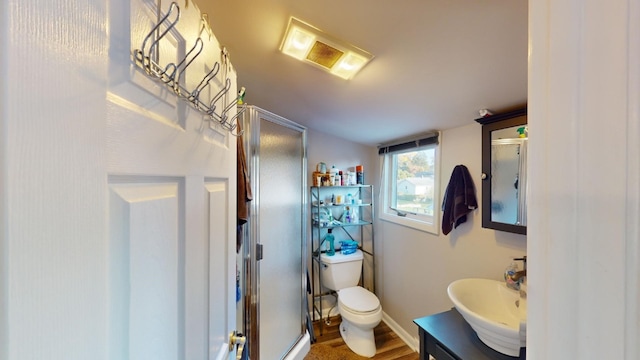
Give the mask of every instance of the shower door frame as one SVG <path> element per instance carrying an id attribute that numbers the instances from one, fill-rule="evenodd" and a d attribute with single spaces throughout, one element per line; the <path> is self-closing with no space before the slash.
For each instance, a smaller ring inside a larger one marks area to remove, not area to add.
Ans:
<path id="1" fill-rule="evenodd" d="M 298 337 L 292 340 L 290 348 L 282 356 L 283 360 L 287 355 L 304 336 L 307 328 L 306 320 L 308 316 L 308 308 L 306 296 L 307 290 L 306 234 L 307 230 L 306 224 L 308 196 L 306 191 L 307 185 L 307 143 L 306 128 L 287 119 L 252 105 L 244 105 L 238 110 L 245 109 L 242 117 L 244 133 L 245 151 L 247 158 L 251 187 L 253 191 L 253 199 L 249 204 L 249 220 L 242 232 L 247 246 L 242 246 L 242 268 L 243 308 L 243 328 L 248 340 L 248 353 L 251 360 L 272 360 L 270 359 L 260 359 L 260 327 L 260 292 L 261 286 L 258 253 L 260 228 L 260 193 L 260 126 L 262 120 L 299 132 L 302 139 L 300 186 L 301 200 L 300 208 L 301 222 L 300 244 L 301 286 L 299 307 L 302 320 Z"/>

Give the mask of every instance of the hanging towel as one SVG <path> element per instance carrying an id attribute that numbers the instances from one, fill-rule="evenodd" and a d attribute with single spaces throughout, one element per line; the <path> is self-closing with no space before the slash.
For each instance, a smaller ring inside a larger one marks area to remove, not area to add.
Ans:
<path id="1" fill-rule="evenodd" d="M 472 179 L 466 166 L 462 165 L 456 165 L 453 171 L 449 183 L 445 192 L 442 207 L 443 212 L 442 227 L 442 231 L 446 236 L 454 228 L 466 221 L 468 213 L 477 208 L 477 202 L 475 194 L 475 188 Z"/>
<path id="2" fill-rule="evenodd" d="M 242 227 L 248 220 L 248 202 L 252 200 L 252 192 L 249 179 L 244 146 L 243 136 L 241 134 L 237 139 L 237 253 L 240 249 L 243 241 L 243 234 Z M 238 133 L 242 134 L 240 122 L 239 120 L 237 123 L 237 129 Z"/>

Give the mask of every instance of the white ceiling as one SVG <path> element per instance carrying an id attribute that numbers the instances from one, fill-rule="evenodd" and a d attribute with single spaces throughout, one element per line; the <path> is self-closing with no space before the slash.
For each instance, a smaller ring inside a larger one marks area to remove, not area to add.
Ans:
<path id="1" fill-rule="evenodd" d="M 282 116 L 312 129 L 331 134 L 359 143 L 373 145 L 434 130 L 443 130 L 472 123 L 479 115 L 477 110 L 486 108 L 498 112 L 524 106 L 527 98 L 527 0 L 396 0 L 196 0 L 202 12 L 208 15 L 214 35 L 229 51 L 232 63 L 238 72 L 238 86 L 246 87 L 246 102 Z M 344 80 L 280 53 L 278 49 L 291 15 L 374 54 L 376 58 L 351 80 Z"/>

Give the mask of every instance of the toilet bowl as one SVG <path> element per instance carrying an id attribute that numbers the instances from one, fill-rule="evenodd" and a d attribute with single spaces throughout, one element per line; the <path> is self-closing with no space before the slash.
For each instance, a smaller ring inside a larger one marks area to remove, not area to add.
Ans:
<path id="1" fill-rule="evenodd" d="M 357 285 L 359 280 L 363 258 L 363 253 L 359 250 L 353 254 L 345 255 L 337 253 L 333 256 L 321 254 L 323 285 L 328 288 L 337 292 L 338 296 L 338 310 L 342 318 L 340 329 L 341 336 L 349 348 L 358 355 L 366 357 L 373 357 L 376 352 L 374 329 L 380 322 L 382 318 L 382 310 L 379 299 L 373 293 L 362 287 Z"/>
<path id="2" fill-rule="evenodd" d="M 372 293 L 362 287 L 356 286 L 338 291 L 338 309 L 342 319 L 340 326 L 340 332 L 341 336 L 349 348 L 358 355 L 366 357 L 373 357 L 376 353 L 376 348 L 374 334 L 374 329 L 380 322 L 382 318 L 382 310 L 378 298 Z"/>

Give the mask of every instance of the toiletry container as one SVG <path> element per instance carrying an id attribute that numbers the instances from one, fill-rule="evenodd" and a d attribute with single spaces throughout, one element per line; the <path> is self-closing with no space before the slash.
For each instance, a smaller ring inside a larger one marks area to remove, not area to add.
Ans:
<path id="1" fill-rule="evenodd" d="M 336 168 L 334 164 L 330 170 L 331 186 L 340 186 L 340 182 L 341 182 L 339 174 L 339 169 Z"/>
<path id="2" fill-rule="evenodd" d="M 332 229 L 328 229 L 328 232 L 325 238 L 325 240 L 327 243 L 327 247 L 326 254 L 329 256 L 334 256 L 335 254 L 335 238 L 333 234 L 332 233 Z"/>
<path id="3" fill-rule="evenodd" d="M 364 184 L 364 173 L 363 166 L 361 165 L 357 165 L 356 168 L 356 180 L 357 184 L 362 185 Z"/>

